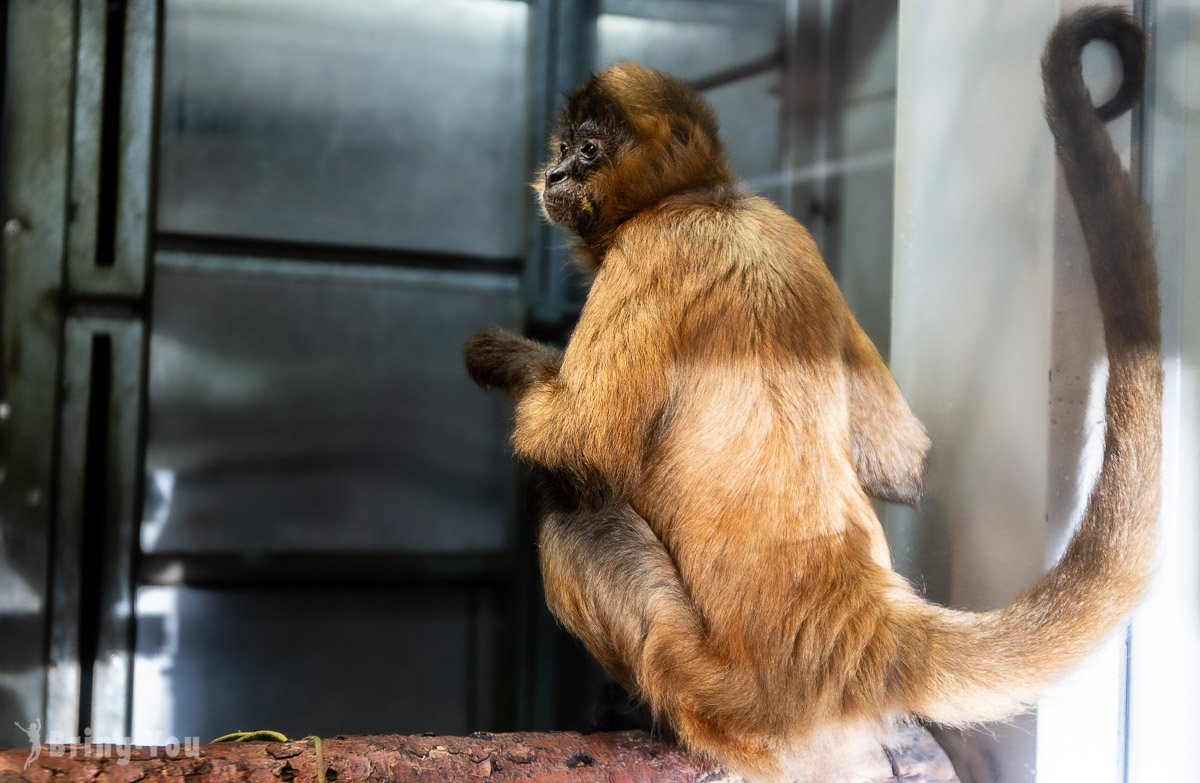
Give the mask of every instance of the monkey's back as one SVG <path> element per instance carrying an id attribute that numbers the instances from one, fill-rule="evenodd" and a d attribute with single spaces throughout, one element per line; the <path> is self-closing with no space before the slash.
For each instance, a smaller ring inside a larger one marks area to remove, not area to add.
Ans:
<path id="1" fill-rule="evenodd" d="M 797 700 L 829 698 L 845 689 L 841 672 L 883 622 L 881 592 L 896 590 L 883 533 L 856 475 L 851 454 L 843 344 L 849 313 L 808 232 L 764 198 L 740 196 L 725 202 L 666 204 L 629 222 L 596 281 L 597 287 L 642 275 L 675 289 L 678 310 L 660 314 L 672 330 L 675 361 L 667 410 L 646 452 L 633 506 L 662 539 L 710 630 L 710 640 L 731 665 L 753 669 L 769 680 L 792 686 L 761 695 L 762 719 L 795 719 Z M 641 231 L 672 238 L 673 255 L 657 269 L 638 250 Z"/>

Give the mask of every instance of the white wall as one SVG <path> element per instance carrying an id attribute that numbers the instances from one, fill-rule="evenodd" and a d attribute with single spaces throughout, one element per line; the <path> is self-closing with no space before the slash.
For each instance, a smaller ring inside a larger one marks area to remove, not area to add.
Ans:
<path id="1" fill-rule="evenodd" d="M 927 505 L 917 516 L 890 510 L 887 522 L 902 570 L 926 586 L 931 599 L 979 611 L 1001 606 L 1036 578 L 1059 553 L 1094 474 L 1095 452 L 1079 455 L 1102 434 L 1097 382 L 1104 369 L 1098 316 L 1080 233 L 1053 155 L 1052 142 L 1043 117 L 1039 61 L 1047 33 L 1060 14 L 1084 3 L 1037 0 L 925 0 L 900 4 L 896 201 L 892 342 L 892 370 L 934 439 L 936 453 Z M 1123 779 L 1124 646 L 1119 637 L 1045 696 L 1037 715 L 967 733 L 941 734 L 965 783 L 1039 781 L 1106 783 Z M 1100 93 L 1116 84 L 1115 58 L 1089 51 L 1090 84 Z M 1119 150 L 1129 147 L 1129 119 L 1113 124 Z"/>

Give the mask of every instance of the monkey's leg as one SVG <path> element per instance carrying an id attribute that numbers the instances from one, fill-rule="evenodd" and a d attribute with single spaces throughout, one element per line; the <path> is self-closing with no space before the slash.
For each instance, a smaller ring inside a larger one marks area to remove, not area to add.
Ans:
<path id="1" fill-rule="evenodd" d="M 554 615 L 581 640 L 613 676 L 634 693 L 639 690 L 638 674 L 646 640 L 654 624 L 668 621 L 696 631 L 696 613 L 686 595 L 676 569 L 663 545 L 644 520 L 626 504 L 612 505 L 593 510 L 584 508 L 565 484 L 536 466 L 529 481 L 538 525 L 539 554 L 547 602 Z"/>
<path id="2" fill-rule="evenodd" d="M 844 351 L 847 376 L 851 441 L 855 468 L 863 487 L 869 495 L 881 500 L 916 506 L 923 496 L 932 444 L 923 426 L 910 409 L 882 358 L 858 324 L 851 319 Z"/>
<path id="3" fill-rule="evenodd" d="M 689 748 L 753 768 L 766 769 L 774 762 L 768 731 L 756 724 L 762 702 L 757 679 L 715 653 L 708 641 L 704 620 L 691 600 L 669 553 L 643 518 L 627 505 L 611 505 L 593 511 L 580 507 L 570 489 L 536 466 L 531 481 L 539 527 L 539 556 L 547 603 L 554 616 L 583 643 L 605 668 L 633 694 L 646 701 L 657 716 L 665 718 Z"/>

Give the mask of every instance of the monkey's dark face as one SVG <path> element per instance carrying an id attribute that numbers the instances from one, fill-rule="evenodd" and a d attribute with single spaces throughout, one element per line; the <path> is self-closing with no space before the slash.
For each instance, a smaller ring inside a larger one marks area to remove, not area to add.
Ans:
<path id="1" fill-rule="evenodd" d="M 593 79 L 575 91 L 569 99 L 553 139 L 551 157 L 535 185 L 539 191 L 543 211 L 552 222 L 584 236 L 595 226 L 603 206 L 604 188 L 598 186 L 597 175 L 613 167 L 625 134 L 623 120 L 614 103 L 606 96 Z"/>
<path id="2" fill-rule="evenodd" d="M 554 223 L 579 232 L 586 228 L 589 216 L 595 214 L 599 205 L 588 183 L 595 173 L 611 163 L 614 152 L 612 136 L 600 128 L 598 124 L 590 119 L 569 130 L 558 139 L 558 159 L 550 163 L 544 173 L 541 192 L 542 206 L 548 218 Z"/>

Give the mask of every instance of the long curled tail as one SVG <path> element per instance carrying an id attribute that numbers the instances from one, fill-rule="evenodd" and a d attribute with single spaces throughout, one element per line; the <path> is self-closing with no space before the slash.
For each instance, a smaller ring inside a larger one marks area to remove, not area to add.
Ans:
<path id="1" fill-rule="evenodd" d="M 1109 375 L 1105 401 L 1106 427 L 1103 464 L 1082 521 L 1059 564 L 1002 610 L 974 615 L 927 605 L 913 606 L 922 638 L 914 640 L 912 658 L 901 665 L 905 675 L 897 678 L 907 710 L 940 723 L 963 723 L 1009 717 L 1032 702 L 1040 688 L 1093 649 L 1137 603 L 1146 584 L 1154 552 L 1160 492 L 1162 374 L 1157 276 L 1150 222 L 1102 124 L 1129 109 L 1140 94 L 1145 65 L 1145 38 L 1138 25 L 1122 10 L 1090 7 L 1064 18 L 1050 36 L 1043 58 L 1046 111 L 1064 173 L 1086 240 L 1098 293 L 1109 363 Z M 1082 78 L 1080 55 L 1085 44 L 1098 39 L 1112 42 L 1120 53 L 1125 77 L 1116 96 L 1096 110 Z M 933 678 L 943 686 L 932 690 L 916 686 L 915 678 Z"/>

